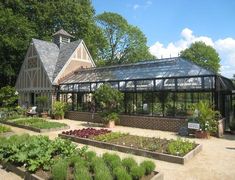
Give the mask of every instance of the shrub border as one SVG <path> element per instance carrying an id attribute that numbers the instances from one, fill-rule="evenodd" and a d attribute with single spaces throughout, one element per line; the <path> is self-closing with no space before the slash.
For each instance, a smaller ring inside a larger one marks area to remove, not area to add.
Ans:
<path id="1" fill-rule="evenodd" d="M 154 158 L 155 159 L 169 162 L 173 163 L 184 164 L 188 162 L 190 160 L 203 149 L 201 144 L 197 144 L 197 146 L 191 151 L 184 156 L 182 157 L 177 156 L 173 155 L 155 152 L 150 151 L 142 149 L 138 149 L 136 148 L 119 145 L 114 144 L 110 143 L 93 140 L 92 139 L 80 138 L 75 136 L 62 134 L 58 134 L 58 136 L 64 139 L 68 139 L 78 143 L 80 143 L 106 149 L 120 151 L 120 152 L 129 153 L 146 157 Z"/>
<path id="2" fill-rule="evenodd" d="M 0 161 L 0 163 L 3 167 L 5 169 L 10 171 L 19 176 L 25 180 L 44 180 L 44 179 L 40 177 L 35 174 L 32 174 L 24 169 L 20 167 L 18 167 L 8 162 Z M 164 178 L 164 174 L 160 172 L 155 171 L 153 171 L 157 174 L 150 179 L 152 180 L 163 180 Z"/>
<path id="3" fill-rule="evenodd" d="M 0 123 L 16 127 L 21 128 L 28 130 L 29 130 L 40 133 L 55 131 L 70 129 L 70 126 L 66 125 L 68 126 L 66 126 L 55 128 L 45 129 L 41 129 L 33 127 L 22 125 L 11 122 L 5 121 L 1 121 Z"/>

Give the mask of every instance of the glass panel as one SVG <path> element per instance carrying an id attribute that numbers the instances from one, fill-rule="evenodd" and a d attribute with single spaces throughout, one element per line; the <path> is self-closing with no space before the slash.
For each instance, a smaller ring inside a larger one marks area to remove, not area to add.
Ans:
<path id="1" fill-rule="evenodd" d="M 149 90 L 153 89 L 153 84 L 154 86 L 153 80 L 138 80 L 140 81 L 136 81 L 136 84 L 137 90 Z"/>
<path id="2" fill-rule="evenodd" d="M 204 77 L 204 88 L 206 89 L 210 89 L 214 88 L 214 77 Z"/>
<path id="3" fill-rule="evenodd" d="M 164 82 L 164 89 L 175 89 L 175 79 L 165 79 Z"/>
<path id="4" fill-rule="evenodd" d="M 127 81 L 126 84 L 126 88 L 124 89 L 129 90 L 134 90 L 135 88 L 134 81 Z"/>
<path id="5" fill-rule="evenodd" d="M 79 84 L 78 89 L 79 91 L 90 92 L 90 83 L 86 83 L 82 84 Z"/>
<path id="6" fill-rule="evenodd" d="M 192 78 L 178 78 L 177 81 L 177 88 L 180 89 L 201 89 L 202 87 L 202 78 L 200 77 L 194 77 Z"/>

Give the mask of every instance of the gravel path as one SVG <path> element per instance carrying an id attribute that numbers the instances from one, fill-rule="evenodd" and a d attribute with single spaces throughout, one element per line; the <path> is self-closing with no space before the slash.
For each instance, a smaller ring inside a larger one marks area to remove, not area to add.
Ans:
<path id="1" fill-rule="evenodd" d="M 199 154 L 186 164 L 184 165 L 175 164 L 157 160 L 153 160 L 156 164 L 156 170 L 164 173 L 164 179 L 167 180 L 183 180 L 181 179 L 190 180 L 235 180 L 235 135 L 224 135 L 224 138 L 217 138 L 211 137 L 209 140 L 205 139 L 190 139 L 196 142 L 203 145 L 203 150 Z M 144 136 L 153 137 L 158 137 L 170 139 L 175 139 L 179 136 L 172 132 L 152 130 L 143 129 L 118 126 L 111 130 L 116 131 L 129 132 L 130 134 Z M 67 123 L 70 127 L 70 129 L 75 129 L 87 127 L 91 127 L 100 128 L 97 124 L 87 124 L 86 122 L 67 120 L 59 120 L 59 122 Z M 145 159 L 149 159 L 143 157 L 114 151 L 106 150 L 99 148 L 89 146 L 89 149 L 96 151 L 97 154 L 101 154 L 105 152 L 114 152 L 118 154 L 122 157 L 132 156 L 139 162 Z M 0 169 L 0 180 L 17 180 L 21 178 L 11 173 L 9 173 L 4 170 Z M 18 128 L 12 127 L 13 131 L 18 134 L 28 133 L 32 135 L 38 133 Z M 47 135 L 52 139 L 56 138 L 58 134 L 63 131 L 55 131 L 57 132 L 43 133 L 40 134 Z M 79 144 L 78 144 L 80 146 L 84 146 Z"/>

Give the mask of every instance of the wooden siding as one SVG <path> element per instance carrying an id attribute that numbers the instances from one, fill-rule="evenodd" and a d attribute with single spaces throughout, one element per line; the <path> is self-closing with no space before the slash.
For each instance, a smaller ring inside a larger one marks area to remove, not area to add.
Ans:
<path id="1" fill-rule="evenodd" d="M 36 97 L 39 96 L 44 96 L 44 95 L 48 97 L 48 103 L 46 106 L 50 107 L 49 106 L 51 103 L 51 93 L 53 90 L 52 84 L 51 83 L 44 68 L 39 56 L 37 54 L 36 50 L 33 45 L 34 44 L 31 44 L 28 50 L 24 61 L 21 68 L 16 84 L 16 89 L 19 93 L 20 98 L 19 100 L 19 104 L 28 106 L 32 105 L 31 101 L 32 92 L 34 96 L 34 102 L 36 102 Z"/>
<path id="2" fill-rule="evenodd" d="M 81 43 L 74 52 L 71 56 L 70 58 L 65 65 L 65 67 L 61 72 L 58 79 L 60 79 L 64 77 L 74 71 L 80 68 L 87 68 L 94 67 L 94 63 L 93 65 L 92 60 L 90 57 L 89 53 L 85 47 L 83 43 Z"/>

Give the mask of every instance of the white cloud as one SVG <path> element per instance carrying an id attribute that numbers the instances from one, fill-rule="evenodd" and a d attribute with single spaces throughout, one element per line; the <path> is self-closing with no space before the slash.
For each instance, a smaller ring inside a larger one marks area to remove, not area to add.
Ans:
<path id="1" fill-rule="evenodd" d="M 133 9 L 135 10 L 139 8 L 141 6 L 138 4 L 134 4 Z"/>
<path id="2" fill-rule="evenodd" d="M 198 41 L 202 41 L 206 44 L 211 46 L 215 48 L 217 52 L 218 52 L 221 59 L 221 68 L 220 70 L 221 74 L 227 77 L 231 78 L 235 72 L 235 39 L 231 38 L 231 37 L 223 39 L 219 39 L 215 41 L 212 40 L 212 38 L 205 36 L 196 36 L 194 35 L 192 30 L 188 28 L 184 28 L 181 33 L 181 37 L 178 41 L 174 42 L 170 42 L 169 44 L 165 46 L 165 45 L 158 41 L 150 47 L 150 53 L 154 55 L 159 58 L 163 57 L 163 58 L 172 56 L 170 57 L 178 56 L 180 52 L 181 51 L 189 47 L 191 43 Z"/>
<path id="3" fill-rule="evenodd" d="M 152 1 L 148 0 L 149 1 L 144 2 L 144 4 L 139 5 L 141 4 L 135 4 L 131 7 L 135 10 L 136 10 L 140 8 L 141 8 L 145 9 L 152 5 Z"/>

